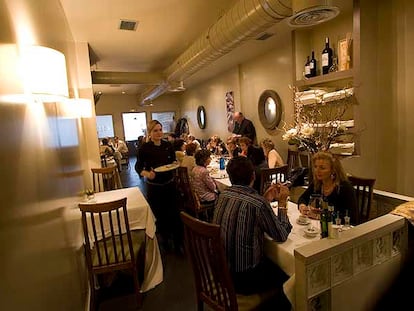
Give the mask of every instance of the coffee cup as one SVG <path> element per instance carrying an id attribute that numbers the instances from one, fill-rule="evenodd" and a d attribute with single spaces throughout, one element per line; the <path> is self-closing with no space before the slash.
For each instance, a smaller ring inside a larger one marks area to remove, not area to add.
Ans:
<path id="1" fill-rule="evenodd" d="M 298 221 L 301 223 L 307 223 L 308 221 L 308 217 L 305 215 L 301 215 L 303 214 L 299 215 Z"/>

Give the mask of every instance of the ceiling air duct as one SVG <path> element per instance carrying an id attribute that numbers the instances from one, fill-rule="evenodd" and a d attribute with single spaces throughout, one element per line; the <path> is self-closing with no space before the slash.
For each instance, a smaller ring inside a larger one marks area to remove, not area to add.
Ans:
<path id="1" fill-rule="evenodd" d="M 331 5 L 332 1 L 328 0 L 293 0 L 292 4 L 293 14 L 288 20 L 288 24 L 292 27 L 307 27 L 319 24 L 325 22 L 334 18 L 338 15 L 340 11 L 338 7 Z"/>
<path id="2" fill-rule="evenodd" d="M 203 32 L 201 36 L 165 70 L 164 74 L 167 78 L 167 84 L 174 83 L 171 81 L 182 81 L 212 62 L 233 50 L 246 40 L 253 39 L 275 24 L 292 15 L 291 4 L 291 0 L 240 0 L 213 25 Z M 169 88 L 164 85 L 160 85 L 145 92 L 141 98 L 141 103 L 152 100 L 166 92 Z"/>

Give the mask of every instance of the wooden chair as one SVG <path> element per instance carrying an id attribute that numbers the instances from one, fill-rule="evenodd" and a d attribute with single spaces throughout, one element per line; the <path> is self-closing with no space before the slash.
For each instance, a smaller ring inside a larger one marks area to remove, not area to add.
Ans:
<path id="1" fill-rule="evenodd" d="M 123 153 L 122 154 L 121 163 L 119 164 L 124 165 L 125 165 L 128 170 L 130 168 L 129 157 L 129 153 L 127 152 Z"/>
<path id="2" fill-rule="evenodd" d="M 275 183 L 283 183 L 287 181 L 288 171 L 288 166 L 287 164 L 282 166 L 273 168 L 267 168 L 261 169 L 260 174 L 260 194 L 264 194 L 265 191 L 270 184 Z"/>
<path id="3" fill-rule="evenodd" d="M 104 284 L 97 284 L 99 278 L 106 274 L 125 270 L 129 270 L 132 274 L 137 304 L 140 308 L 142 304 L 142 295 L 140 292 L 140 283 L 138 275 L 138 266 L 140 266 L 139 271 L 143 277 L 145 261 L 145 230 L 136 230 L 130 231 L 126 204 L 128 199 L 124 198 L 119 200 L 103 203 L 97 203 L 93 204 L 85 203 L 78 204 L 82 215 L 82 221 L 84 236 L 84 244 L 86 261 L 88 272 L 91 294 L 91 299 L 90 304 L 91 310 L 96 310 L 97 306 L 97 288 L 102 287 Z"/>
<path id="4" fill-rule="evenodd" d="M 357 203 L 356 224 L 360 224 L 365 222 L 369 220 L 371 207 L 373 196 L 373 191 L 376 180 L 377 179 L 365 178 L 350 175 L 348 178 L 351 183 L 354 187 L 356 195 Z"/>
<path id="5" fill-rule="evenodd" d="M 197 305 L 197 310 L 202 311 L 204 307 L 204 303 L 214 310 L 226 311 L 249 310 L 259 310 L 259 305 L 263 303 L 275 295 L 278 291 L 269 291 L 262 294 L 257 294 L 246 296 L 236 294 L 228 267 L 223 243 L 220 234 L 220 225 L 205 222 L 195 218 L 185 212 L 181 212 L 181 218 L 184 224 L 185 247 L 191 263 L 195 281 Z"/>
<path id="6" fill-rule="evenodd" d="M 95 192 L 100 192 L 118 189 L 122 187 L 120 179 L 119 173 L 116 166 L 112 166 L 108 167 L 96 168 L 91 168 L 93 183 L 93 188 Z"/>
<path id="7" fill-rule="evenodd" d="M 302 167 L 301 166 L 299 155 L 299 151 L 292 150 L 288 149 L 287 163 L 289 172 L 298 167 Z"/>
<path id="8" fill-rule="evenodd" d="M 195 217 L 206 220 L 210 220 L 210 216 L 214 208 L 214 203 L 202 204 L 200 201 L 190 181 L 187 168 L 185 167 L 178 167 L 176 177 L 177 191 L 178 189 L 180 203 L 182 207 L 182 210 L 186 211 Z"/>

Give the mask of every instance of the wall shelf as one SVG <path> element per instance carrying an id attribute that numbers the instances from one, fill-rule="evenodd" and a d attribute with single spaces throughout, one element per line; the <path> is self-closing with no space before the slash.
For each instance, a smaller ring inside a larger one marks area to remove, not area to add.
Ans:
<path id="1" fill-rule="evenodd" d="M 346 70 L 334 72 L 324 75 L 320 75 L 315 77 L 309 78 L 305 80 L 298 80 L 295 82 L 295 86 L 300 88 L 308 86 L 313 86 L 322 84 L 332 82 L 349 79 L 353 79 L 353 69 L 348 69 L 350 70 Z"/>

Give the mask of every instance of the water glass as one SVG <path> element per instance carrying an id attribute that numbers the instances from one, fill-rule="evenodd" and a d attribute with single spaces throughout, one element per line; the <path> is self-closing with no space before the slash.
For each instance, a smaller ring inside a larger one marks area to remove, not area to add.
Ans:
<path id="1" fill-rule="evenodd" d="M 344 226 L 346 227 L 350 227 L 350 217 L 349 216 L 345 216 L 344 219 Z"/>

